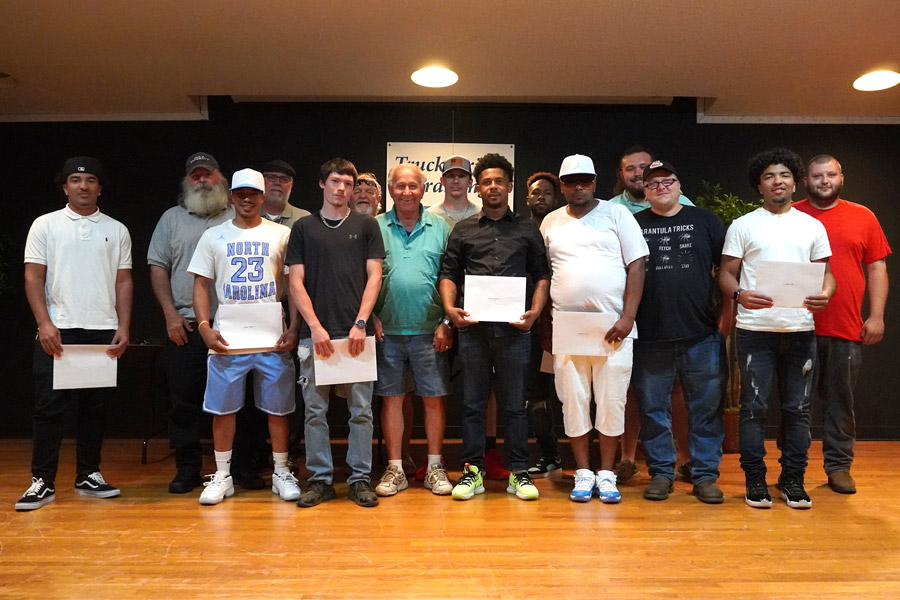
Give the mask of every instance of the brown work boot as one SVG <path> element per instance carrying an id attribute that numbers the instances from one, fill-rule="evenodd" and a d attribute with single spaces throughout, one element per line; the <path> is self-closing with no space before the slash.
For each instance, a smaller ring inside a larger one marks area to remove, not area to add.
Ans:
<path id="1" fill-rule="evenodd" d="M 828 484 L 834 492 L 844 494 L 856 494 L 856 487 L 855 482 L 849 472 L 850 471 L 841 470 L 843 471 L 835 471 L 828 474 Z"/>

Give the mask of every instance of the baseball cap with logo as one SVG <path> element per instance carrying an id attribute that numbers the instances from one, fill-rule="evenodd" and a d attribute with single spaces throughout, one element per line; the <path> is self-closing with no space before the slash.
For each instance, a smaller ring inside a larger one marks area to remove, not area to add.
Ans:
<path id="1" fill-rule="evenodd" d="M 219 165 L 215 158 L 211 154 L 203 152 L 198 152 L 191 155 L 186 162 L 186 174 L 190 175 L 196 168 L 205 168 L 212 172 L 212 171 L 219 170 Z"/>
<path id="2" fill-rule="evenodd" d="M 66 160 L 60 174 L 63 178 L 73 173 L 86 173 L 94 175 L 99 178 L 103 178 L 103 170 L 100 162 L 97 158 L 83 156 L 73 157 Z"/>
<path id="3" fill-rule="evenodd" d="M 653 170 L 662 169 L 670 172 L 677 177 L 677 172 L 674 166 L 667 161 L 661 160 L 655 160 L 644 168 L 643 175 L 644 182 L 648 179 Z"/>
<path id="4" fill-rule="evenodd" d="M 472 174 L 472 170 L 470 160 L 460 155 L 455 155 L 449 157 L 443 161 L 440 165 L 442 175 L 451 170 L 458 169 L 464 171 L 470 175 Z"/>
<path id="5" fill-rule="evenodd" d="M 566 157 L 562 162 L 558 176 L 561 178 L 571 175 L 588 175 L 597 176 L 592 159 L 586 155 L 575 154 Z"/>
<path id="6" fill-rule="evenodd" d="M 240 170 L 234 173 L 232 180 L 231 190 L 242 188 L 251 188 L 265 193 L 265 185 L 264 176 L 259 172 L 250 168 Z"/>

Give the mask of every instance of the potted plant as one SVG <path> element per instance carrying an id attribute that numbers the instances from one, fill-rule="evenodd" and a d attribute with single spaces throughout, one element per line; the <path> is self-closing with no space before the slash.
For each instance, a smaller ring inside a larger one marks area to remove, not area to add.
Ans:
<path id="1" fill-rule="evenodd" d="M 738 368 L 736 350 L 733 335 L 729 335 L 725 340 L 727 356 L 728 376 L 724 414 L 725 434 L 722 450 L 727 453 L 738 453 L 738 432 L 740 401 L 740 373 Z M 728 228 L 733 220 L 758 208 L 759 204 L 744 201 L 736 195 L 729 192 L 724 192 L 721 185 L 702 180 L 701 185 L 702 192 L 694 200 L 696 205 L 709 210 L 717 215 Z M 724 301 L 717 286 L 715 300 L 719 313 Z M 736 312 L 732 311 L 732 325 L 728 330 L 733 331 Z"/>

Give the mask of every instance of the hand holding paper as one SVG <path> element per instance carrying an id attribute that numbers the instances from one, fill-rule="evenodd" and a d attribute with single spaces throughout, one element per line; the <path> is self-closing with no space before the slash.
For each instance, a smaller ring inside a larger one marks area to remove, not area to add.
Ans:
<path id="1" fill-rule="evenodd" d="M 348 338 L 334 340 L 330 342 L 335 351 L 326 358 L 316 352 L 314 362 L 316 385 L 328 385 L 369 381 L 377 380 L 377 371 L 374 335 L 365 338 L 362 352 L 355 357 L 350 355 Z"/>
<path id="2" fill-rule="evenodd" d="M 808 263 L 773 261 L 759 261 L 756 270 L 756 292 L 772 298 L 772 306 L 790 308 L 808 308 L 822 310 L 829 300 L 821 295 L 825 271 L 825 263 Z M 806 302 L 812 300 L 812 308 Z"/>
<path id="3" fill-rule="evenodd" d="M 466 275 L 465 280 L 464 309 L 471 316 L 470 323 L 474 321 L 501 322 L 511 323 L 520 322 L 525 311 L 525 301 L 526 277 L 477 276 Z"/>

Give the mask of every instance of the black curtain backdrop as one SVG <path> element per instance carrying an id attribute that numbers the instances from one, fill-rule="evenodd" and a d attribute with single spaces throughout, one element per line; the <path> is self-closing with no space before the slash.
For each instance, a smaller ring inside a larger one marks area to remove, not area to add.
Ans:
<path id="1" fill-rule="evenodd" d="M 32 219 L 64 206 L 64 197 L 53 183 L 54 175 L 69 155 L 93 155 L 103 162 L 108 178 L 99 203 L 103 211 L 127 225 L 133 238 L 135 297 L 131 341 L 164 339 L 164 320 L 152 293 L 145 253 L 158 217 L 175 203 L 187 156 L 200 149 L 214 154 L 228 178 L 237 168 L 257 167 L 273 157 L 288 161 L 298 170 L 291 203 L 313 211 L 322 205 L 317 179 L 319 165 L 332 156 L 348 157 L 361 171 L 386 172 L 386 142 L 406 141 L 515 144 L 515 210 L 524 213 L 524 182 L 530 173 L 543 170 L 556 172 L 564 156 L 579 152 L 592 157 L 598 170 L 597 194 L 610 198 L 620 152 L 634 142 L 646 145 L 678 167 L 684 193 L 692 198 L 699 193 L 701 178 L 718 184 L 749 201 L 758 196 L 747 180 L 747 162 L 754 153 L 773 146 L 788 146 L 807 159 L 822 152 L 834 155 L 842 162 L 846 180 L 842 196 L 873 209 L 894 248 L 898 249 L 900 225 L 895 167 L 900 161 L 900 127 L 892 125 L 697 124 L 694 98 L 677 99 L 671 106 L 309 103 L 236 104 L 225 98 L 209 99 L 209 121 L 183 122 L 150 121 L 122 122 L 0 123 L 0 162 L 4 170 L 4 205 L 7 214 L 0 225 L 4 286 L 0 298 L 3 337 L 0 436 L 29 437 L 31 432 L 32 383 L 30 373 L 35 326 L 23 292 L 23 248 Z M 900 299 L 894 289 L 887 304 L 885 341 L 866 349 L 857 394 L 857 418 L 860 439 L 900 439 L 900 403 L 894 402 L 900 381 L 896 358 L 900 345 Z M 149 402 L 161 382 L 152 365 L 152 351 L 130 351 L 120 366 L 120 387 L 111 406 L 108 436 L 129 436 L 142 434 L 150 425 Z M 448 425 L 458 426 L 459 397 L 449 401 Z M 801 186 L 794 199 L 806 197 Z"/>

